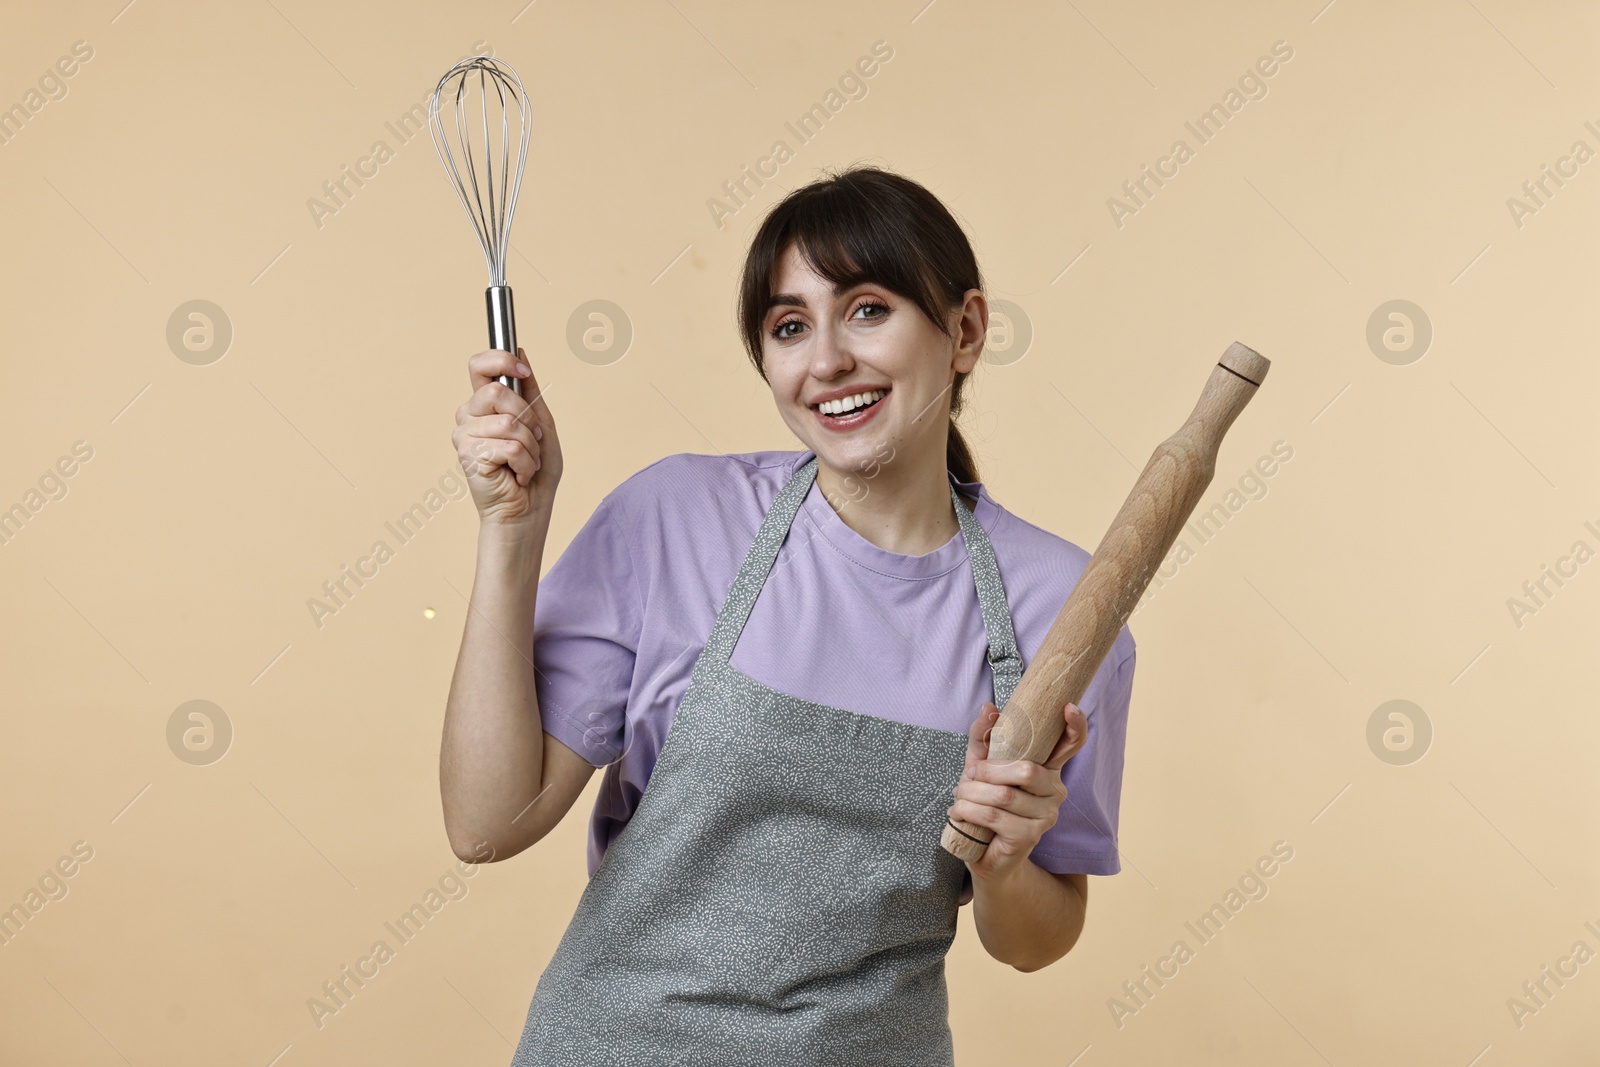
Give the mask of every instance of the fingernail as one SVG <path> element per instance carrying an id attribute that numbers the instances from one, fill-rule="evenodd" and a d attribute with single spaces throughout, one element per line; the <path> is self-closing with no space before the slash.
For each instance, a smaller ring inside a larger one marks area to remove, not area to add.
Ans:
<path id="1" fill-rule="evenodd" d="M 536 424 L 533 428 L 533 434 L 536 440 L 542 440 L 542 428 Z"/>
<path id="2" fill-rule="evenodd" d="M 519 373 L 526 375 L 530 373 L 529 367 L 525 364 L 521 362 L 517 362 L 516 368 Z"/>

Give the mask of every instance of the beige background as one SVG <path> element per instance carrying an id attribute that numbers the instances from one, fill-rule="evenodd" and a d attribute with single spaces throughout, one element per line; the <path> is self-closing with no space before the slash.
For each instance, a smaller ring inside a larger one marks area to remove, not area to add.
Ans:
<path id="1" fill-rule="evenodd" d="M 336 6 L 289 0 L 9 5 L 0 39 L 0 107 L 19 102 L 78 40 L 94 54 L 0 151 L 4 214 L 0 508 L 20 503 L 76 441 L 94 453 L 0 550 L 6 624 L 0 906 L 21 902 L 76 841 L 94 852 L 0 952 L 0 1062 L 38 1064 L 506 1064 L 534 987 L 581 893 L 587 796 L 540 847 L 458 881 L 441 825 L 436 768 L 440 722 L 473 569 L 475 512 L 453 500 L 320 630 L 305 604 L 456 465 L 449 438 L 468 355 L 484 345 L 481 259 L 427 137 L 401 146 L 386 128 L 480 41 L 523 74 L 537 115 L 510 267 L 523 337 L 561 427 L 568 462 L 546 566 L 614 485 L 663 454 L 796 447 L 739 347 L 732 319 L 736 272 L 761 212 L 824 167 L 873 160 L 925 182 L 968 227 L 994 298 L 1014 303 L 1034 331 L 1025 353 L 997 332 L 967 420 L 992 495 L 1028 520 L 1093 548 L 1152 448 L 1184 419 L 1216 356 L 1238 339 L 1274 360 L 1270 380 L 1230 433 L 1203 509 L 1282 440 L 1294 455 L 1134 616 L 1140 654 L 1126 754 L 1119 877 L 1092 879 L 1087 927 L 1075 950 L 1045 971 L 1021 975 L 984 954 L 966 912 L 948 964 L 959 1063 L 1575 1064 L 1593 1062 L 1600 963 L 1590 962 L 1519 1026 L 1506 1002 L 1581 942 L 1600 952 L 1594 655 L 1600 563 L 1589 562 L 1519 627 L 1506 601 L 1581 540 L 1600 550 L 1593 311 L 1600 162 L 1590 161 L 1519 227 L 1506 201 L 1600 127 L 1595 9 L 1577 2 L 998 4 L 479 3 Z M 440 881 L 464 889 L 319 1029 L 306 1004 Z M 168 317 L 193 298 L 220 305 L 234 333 L 223 359 L 193 366 L 167 345 Z M 196 767 L 168 748 L 167 721 L 191 699 L 219 705 L 234 731 L 224 759 Z M 1367 345 L 1368 318 L 1397 298 L 1421 307 L 1435 334 L 1422 359 L 1394 366 Z M 1393 698 L 1420 706 L 1434 733 L 1423 759 L 1393 766 L 1367 743 L 1368 718 Z M 598 298 L 621 306 L 636 333 L 627 354 L 580 361 L 565 339 L 573 309 Z M 881 39 L 894 54 L 809 145 L 784 130 Z M 1280 840 L 1294 854 L 1209 945 L 1185 929 Z M 1280 40 L 1294 53 L 1208 145 L 1184 130 Z M 797 154 L 719 230 L 706 202 L 782 137 Z M 1181 137 L 1196 155 L 1119 229 L 1106 202 Z M 394 155 L 336 214 L 315 223 L 306 201 L 383 138 Z M 1107 1002 L 1182 938 L 1195 956 L 1119 1027 Z"/>

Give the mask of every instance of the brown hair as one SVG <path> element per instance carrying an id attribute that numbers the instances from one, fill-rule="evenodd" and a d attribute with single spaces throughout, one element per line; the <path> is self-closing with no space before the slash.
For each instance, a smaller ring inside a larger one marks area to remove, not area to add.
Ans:
<path id="1" fill-rule="evenodd" d="M 745 347 L 758 372 L 767 380 L 763 362 L 763 320 L 774 292 L 775 274 L 780 258 L 792 241 L 817 273 L 841 289 L 865 282 L 874 282 L 911 301 L 948 337 L 947 311 L 961 306 L 966 290 L 983 288 L 981 274 L 967 236 L 942 202 L 917 181 L 873 166 L 857 165 L 793 190 L 771 209 L 751 242 L 740 281 L 738 319 Z M 962 388 L 968 373 L 957 373 L 952 383 L 946 466 L 962 483 L 979 481 L 975 460 L 954 419 L 962 407 Z"/>

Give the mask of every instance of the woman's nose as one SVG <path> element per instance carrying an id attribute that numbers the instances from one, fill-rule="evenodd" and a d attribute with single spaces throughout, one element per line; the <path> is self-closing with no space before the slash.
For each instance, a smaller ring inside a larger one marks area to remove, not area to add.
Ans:
<path id="1" fill-rule="evenodd" d="M 813 376 L 825 380 L 829 379 L 849 370 L 853 365 L 853 356 L 849 353 L 847 340 L 839 334 L 826 327 L 819 327 L 813 334 L 812 369 Z"/>

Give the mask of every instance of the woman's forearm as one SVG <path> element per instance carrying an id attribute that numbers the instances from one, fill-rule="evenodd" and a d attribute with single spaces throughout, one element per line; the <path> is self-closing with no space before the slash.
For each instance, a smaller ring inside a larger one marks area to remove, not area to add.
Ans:
<path id="1" fill-rule="evenodd" d="M 543 757 L 543 731 L 535 687 L 532 657 L 535 601 L 548 522 L 548 517 L 533 524 L 509 526 L 486 521 L 480 528 L 476 569 L 461 645 L 447 701 L 441 745 L 440 778 L 445 828 L 453 850 L 463 859 L 481 860 L 485 842 L 497 858 L 506 858 L 533 844 L 547 829 L 538 818 L 518 818 L 540 794 Z"/>
<path id="2" fill-rule="evenodd" d="M 973 917 L 981 942 L 992 957 L 1026 972 L 1041 969 L 1067 953 L 1075 944 L 1083 928 L 1086 901 L 1074 886 L 1026 859 L 998 878 L 973 877 Z"/>

